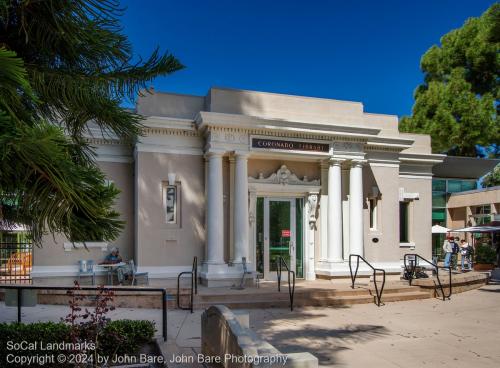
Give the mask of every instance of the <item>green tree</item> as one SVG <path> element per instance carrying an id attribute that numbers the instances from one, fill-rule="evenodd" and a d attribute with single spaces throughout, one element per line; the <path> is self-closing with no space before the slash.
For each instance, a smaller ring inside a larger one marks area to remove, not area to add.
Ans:
<path id="1" fill-rule="evenodd" d="M 482 187 L 484 188 L 489 187 L 500 186 L 500 165 L 497 165 L 494 169 L 485 176 L 481 182 Z"/>
<path id="2" fill-rule="evenodd" d="M 123 226 L 118 213 L 113 210 L 113 204 L 119 192 L 114 185 L 108 183 L 94 161 L 94 155 L 85 138 L 90 122 L 99 128 L 106 138 L 116 137 L 125 142 L 133 142 L 140 131 L 140 117 L 121 106 L 124 100 L 133 101 L 139 91 L 146 89 L 148 83 L 157 76 L 167 75 L 183 67 L 173 55 L 156 50 L 145 60 L 134 61 L 131 44 L 121 30 L 119 20 L 123 11 L 114 0 L 78 0 L 0 0 L 0 221 L 7 226 L 17 223 L 29 224 L 35 243 L 39 244 L 44 232 L 61 233 L 73 240 L 114 240 Z"/>
<path id="3" fill-rule="evenodd" d="M 400 131 L 431 134 L 432 146 L 434 152 L 446 152 L 453 155 L 477 156 L 476 145 L 487 146 L 500 142 L 499 115 L 499 103 L 500 37 L 500 4 L 496 3 L 487 10 L 480 18 L 469 18 L 461 28 L 453 30 L 441 38 L 441 46 L 433 45 L 421 58 L 421 68 L 425 76 L 424 83 L 417 87 L 414 95 L 415 101 L 411 117 L 403 117 L 400 124 Z"/>

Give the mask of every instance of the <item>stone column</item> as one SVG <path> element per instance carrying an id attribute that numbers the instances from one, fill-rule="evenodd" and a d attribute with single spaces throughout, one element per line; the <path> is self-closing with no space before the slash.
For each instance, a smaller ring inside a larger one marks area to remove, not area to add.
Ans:
<path id="1" fill-rule="evenodd" d="M 235 239 L 234 232 L 234 197 L 235 175 L 235 159 L 234 155 L 228 156 L 229 164 L 229 223 L 229 259 L 234 259 L 234 243 Z"/>
<path id="2" fill-rule="evenodd" d="M 233 263 L 241 263 L 244 256 L 248 262 L 249 227 L 248 194 L 248 176 L 247 167 L 248 153 L 240 153 L 236 152 L 235 157 L 236 161 L 235 166 L 234 211 L 234 254 Z"/>
<path id="3" fill-rule="evenodd" d="M 343 262 L 342 251 L 343 246 L 342 241 L 342 217 L 341 176 L 341 162 L 338 160 L 330 160 L 330 164 L 328 172 L 328 262 Z"/>
<path id="4" fill-rule="evenodd" d="M 222 153 L 218 152 L 207 152 L 208 162 L 207 199 L 207 258 L 206 263 L 211 264 L 224 264 L 224 230 L 223 195 L 223 181 L 222 158 Z"/>
<path id="5" fill-rule="evenodd" d="M 322 161 L 320 165 L 321 169 L 321 184 L 320 209 L 320 228 L 321 232 L 320 237 L 320 254 L 319 259 L 322 263 L 328 259 L 328 189 L 328 171 L 329 167 L 328 162 Z"/>
<path id="6" fill-rule="evenodd" d="M 353 254 L 357 254 L 363 256 L 363 239 L 364 235 L 363 214 L 363 190 L 362 167 L 363 163 L 359 161 L 352 161 L 350 170 L 349 201 L 349 212 L 350 218 L 349 225 L 350 253 Z"/>

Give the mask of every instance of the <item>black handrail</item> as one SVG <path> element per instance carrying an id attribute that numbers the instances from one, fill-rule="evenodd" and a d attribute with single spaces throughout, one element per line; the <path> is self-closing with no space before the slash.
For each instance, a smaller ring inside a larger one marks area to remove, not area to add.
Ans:
<path id="1" fill-rule="evenodd" d="M 441 293 L 443 301 L 450 298 L 452 294 L 452 278 L 451 267 L 438 266 L 438 265 L 434 263 L 415 253 L 404 254 L 404 265 L 405 271 L 408 276 L 409 285 L 411 286 L 414 273 L 415 275 L 416 268 L 418 264 L 418 258 L 429 264 L 433 266 L 436 274 L 436 276 Z M 445 295 L 443 286 L 439 277 L 439 268 L 446 269 L 448 270 L 449 278 L 449 294 Z M 407 258 L 410 262 L 410 267 L 407 267 Z M 409 259 L 411 257 L 414 259 Z"/>
<path id="2" fill-rule="evenodd" d="M 99 287 L 93 286 L 95 287 L 79 286 L 78 288 L 66 286 L 54 286 L 32 285 L 4 285 L 0 285 L 0 289 L 17 289 L 17 309 L 18 315 L 17 317 L 18 323 L 21 323 L 22 295 L 22 290 L 62 290 L 69 291 L 67 290 L 84 291 L 97 291 L 101 290 L 135 292 L 161 292 L 162 298 L 162 333 L 164 341 L 167 341 L 167 291 L 163 288 L 139 287 L 131 288 L 133 287 L 111 287 L 107 286 Z"/>
<path id="3" fill-rule="evenodd" d="M 378 268 L 373 267 L 365 258 L 359 255 L 355 254 L 349 254 L 349 263 L 350 275 L 352 283 L 351 287 L 353 290 L 358 271 L 360 259 L 372 269 L 373 273 L 373 279 L 375 288 L 376 296 L 376 303 L 379 308 L 381 304 L 381 300 L 385 284 L 386 277 L 386 273 L 384 269 Z M 376 276 L 378 271 L 382 272 L 383 277 L 382 280 L 382 284 L 380 290 L 378 288 Z M 354 275 L 353 275 L 351 263 L 352 257 L 356 257 L 356 269 Z"/>
<path id="4" fill-rule="evenodd" d="M 178 276 L 177 281 L 177 305 L 178 309 L 189 310 L 193 313 L 193 299 L 194 301 L 193 289 L 195 294 L 197 294 L 198 278 L 198 274 L 197 258 L 196 255 L 193 259 L 192 271 L 181 272 Z M 187 275 L 188 273 L 191 277 L 190 300 L 190 307 L 182 307 L 180 304 L 180 279 L 183 275 Z"/>
<path id="5" fill-rule="evenodd" d="M 281 289 L 281 279 L 282 267 L 283 265 L 286 269 L 288 273 L 288 283 L 290 302 L 290 310 L 293 311 L 293 303 L 294 299 L 295 283 L 296 279 L 295 272 L 290 270 L 285 260 L 280 256 L 278 256 L 277 261 L 276 259 L 278 286 L 278 290 L 280 293 Z M 292 274 L 292 284 L 290 281 L 290 274 Z"/>

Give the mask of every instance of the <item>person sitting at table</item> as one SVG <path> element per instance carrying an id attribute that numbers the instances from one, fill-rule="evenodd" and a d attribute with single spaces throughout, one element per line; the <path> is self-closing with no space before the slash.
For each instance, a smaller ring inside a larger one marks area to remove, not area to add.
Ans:
<path id="1" fill-rule="evenodd" d="M 111 252 L 105 257 L 104 261 L 99 264 L 114 264 L 122 262 L 122 259 L 119 253 L 119 249 L 117 247 L 113 247 L 111 250 Z"/>

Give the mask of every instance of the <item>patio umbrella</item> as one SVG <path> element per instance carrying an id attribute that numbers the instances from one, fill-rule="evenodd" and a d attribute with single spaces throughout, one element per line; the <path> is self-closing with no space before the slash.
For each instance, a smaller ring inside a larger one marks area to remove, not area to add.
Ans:
<path id="1" fill-rule="evenodd" d="M 500 221 L 492 221 L 492 222 L 480 225 L 463 228 L 454 230 L 451 231 L 455 232 L 461 232 L 482 233 L 486 233 L 499 232 L 500 230 Z"/>
<path id="2" fill-rule="evenodd" d="M 432 233 L 435 234 L 445 234 L 451 231 L 447 228 L 439 225 L 435 225 L 433 226 L 432 227 Z"/>

